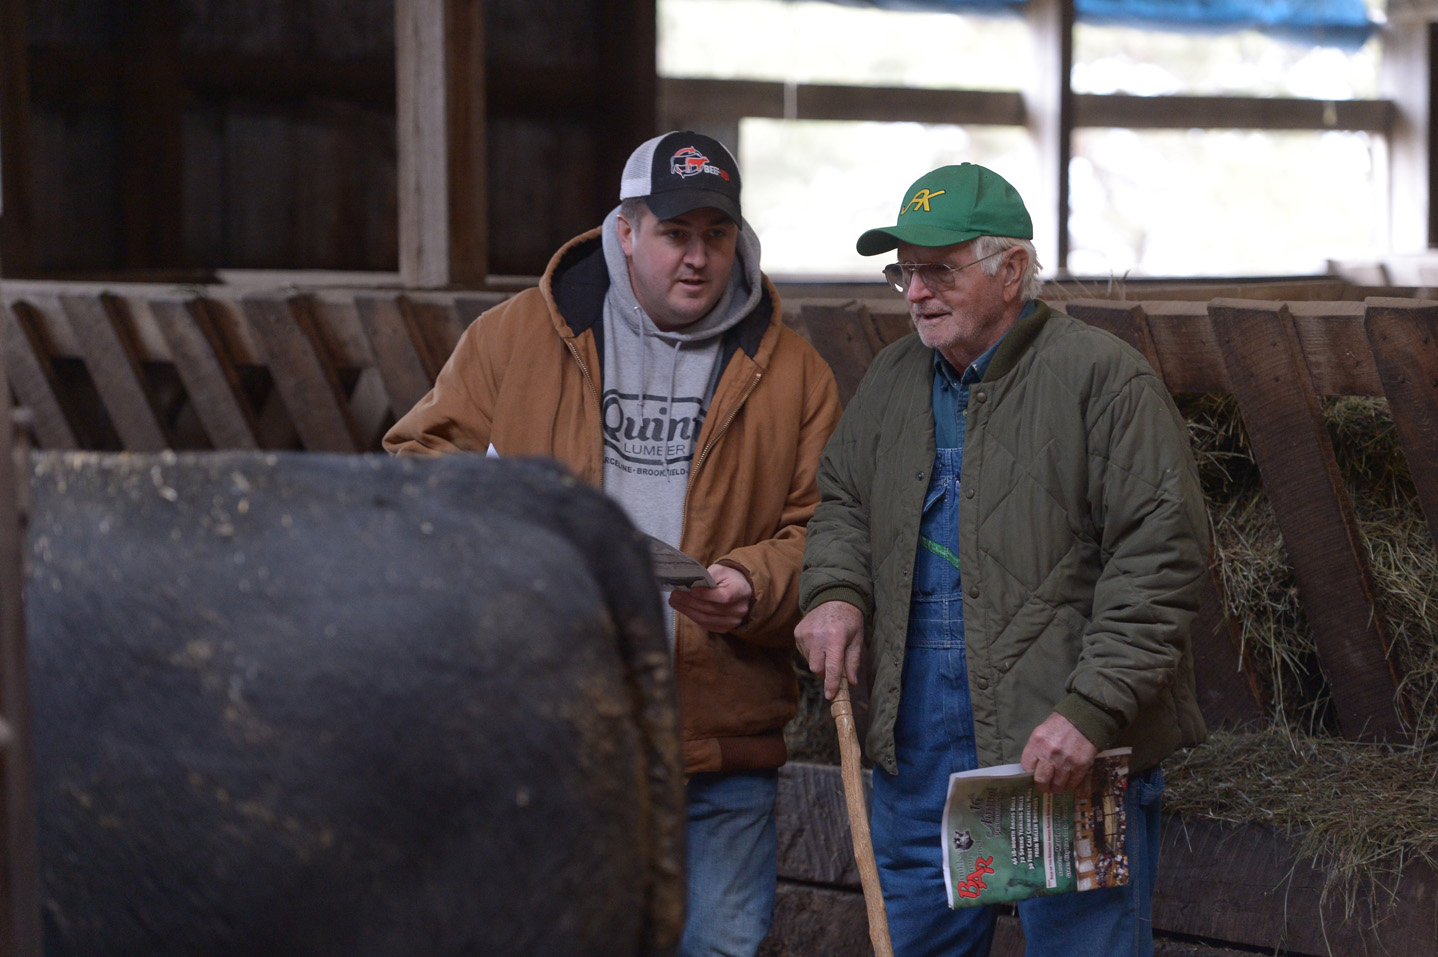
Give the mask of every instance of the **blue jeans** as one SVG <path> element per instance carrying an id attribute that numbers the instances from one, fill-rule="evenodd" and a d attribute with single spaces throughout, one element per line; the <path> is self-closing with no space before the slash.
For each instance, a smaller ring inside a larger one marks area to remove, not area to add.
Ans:
<path id="1" fill-rule="evenodd" d="M 687 815 L 687 876 L 686 922 L 677 957 L 752 957 L 771 928 L 776 890 L 777 842 L 774 809 L 777 786 L 777 771 L 765 771 L 693 774 L 686 787 Z"/>
<path id="2" fill-rule="evenodd" d="M 1124 887 L 1099 889 L 1047 898 L 1032 899 L 1018 904 L 1028 952 L 1036 954 L 1062 953 L 1068 957 L 1151 957 L 1153 952 L 1152 929 L 1152 894 L 1157 875 L 1160 844 L 1161 819 L 1160 806 L 1164 783 L 1161 768 L 1157 766 L 1130 778 L 1126 792 L 1126 846 L 1130 867 L 1130 883 Z"/>

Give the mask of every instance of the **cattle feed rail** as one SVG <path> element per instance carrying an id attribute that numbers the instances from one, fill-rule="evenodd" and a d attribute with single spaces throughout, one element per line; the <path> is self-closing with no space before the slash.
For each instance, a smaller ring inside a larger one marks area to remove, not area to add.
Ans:
<path id="1" fill-rule="evenodd" d="M 254 449 L 371 452 L 392 421 L 424 394 L 467 323 L 504 294 L 360 288 L 282 289 L 8 281 L 1 287 L 4 366 L 12 396 L 28 412 L 30 439 L 38 448 L 128 451 Z M 1321 396 L 1377 396 L 1388 401 L 1430 533 L 1438 534 L 1438 301 L 1384 296 L 1311 300 L 1290 286 L 1269 300 L 1262 289 L 1208 286 L 1197 300 L 1157 298 L 1134 301 L 1071 299 L 1061 304 L 1072 316 L 1114 332 L 1145 354 L 1172 392 L 1234 396 L 1287 550 L 1323 670 L 1348 676 L 1331 684 L 1340 733 L 1355 740 L 1403 738 L 1407 714 L 1397 692 L 1403 678 L 1387 655 L 1390 635 L 1321 413 Z M 1368 932 L 1319 901 L 1320 876 L 1293 862 L 1290 843 L 1268 830 L 1184 819 L 1168 829 L 1155 920 L 1159 932 L 1303 954 L 1386 952 L 1397 957 L 1432 953 L 1438 874 L 1418 865 L 1405 874 L 1402 911 Z M 783 773 L 781 792 L 781 902 L 769 954 L 808 953 L 803 936 L 829 954 L 859 953 L 865 934 L 836 769 L 794 764 Z M 910 330 L 898 297 L 804 298 L 788 295 L 785 320 L 825 355 L 847 401 L 877 350 Z M 1212 727 L 1238 727 L 1264 713 L 1250 672 L 1243 667 L 1215 569 L 1203 596 L 1195 648 L 1201 707 Z M 18 533 L 6 536 L 0 571 L 18 580 Z M 994 953 L 1021 953 L 1017 925 L 1004 923 Z M 1216 892 L 1233 873 L 1245 874 L 1245 894 Z M 0 707 L 14 724 L 13 698 Z"/>

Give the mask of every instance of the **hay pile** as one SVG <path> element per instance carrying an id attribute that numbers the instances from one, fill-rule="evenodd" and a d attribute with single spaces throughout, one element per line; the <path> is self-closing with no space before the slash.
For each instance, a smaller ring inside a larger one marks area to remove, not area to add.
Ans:
<path id="1" fill-rule="evenodd" d="M 1317 666 L 1317 655 L 1271 507 L 1264 494 L 1233 399 L 1206 397 L 1183 402 L 1214 526 L 1215 543 L 1230 613 L 1241 628 L 1242 651 L 1268 697 L 1269 726 L 1247 733 L 1214 733 L 1206 745 L 1166 762 L 1165 809 L 1238 823 L 1265 823 L 1293 832 L 1301 852 L 1327 871 L 1331 885 L 1393 888 L 1404 864 L 1419 858 L 1438 864 L 1438 585 L 1438 560 L 1385 400 L 1359 397 L 1325 400 L 1325 419 L 1365 546 L 1380 606 L 1392 633 L 1391 655 L 1413 715 L 1413 744 L 1399 745 L 1358 744 L 1337 737 L 1328 687 Z"/>

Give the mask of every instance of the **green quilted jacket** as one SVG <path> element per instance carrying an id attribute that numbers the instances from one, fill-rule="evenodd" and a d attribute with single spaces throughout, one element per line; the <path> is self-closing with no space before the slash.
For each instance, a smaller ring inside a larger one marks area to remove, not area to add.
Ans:
<path id="1" fill-rule="evenodd" d="M 1179 748 L 1198 744 L 1207 736 L 1194 689 L 1190 631 L 1209 554 L 1208 521 L 1184 425 L 1165 386 L 1135 349 L 1040 302 L 1032 315 L 1016 322 L 999 346 L 983 380 L 971 386 L 961 480 L 960 551 L 968 669 L 980 766 L 1018 762 L 1031 730 L 1057 710 L 1099 747 L 1131 746 L 1135 771 L 1145 770 Z M 910 588 L 922 508 L 935 453 L 931 392 L 933 352 L 911 334 L 877 355 L 822 456 L 818 481 L 822 499 L 809 525 L 800 599 L 804 612 L 827 600 L 846 600 L 866 613 L 871 710 L 865 751 L 878 766 L 896 773 L 893 731 L 901 685 Z"/>

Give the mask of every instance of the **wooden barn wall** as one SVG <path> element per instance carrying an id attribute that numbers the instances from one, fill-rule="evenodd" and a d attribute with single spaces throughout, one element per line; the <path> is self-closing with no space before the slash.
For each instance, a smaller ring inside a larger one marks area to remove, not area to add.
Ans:
<path id="1" fill-rule="evenodd" d="M 222 67 L 211 75 L 196 74 L 187 92 L 181 139 L 183 162 L 183 247 L 186 264 L 268 268 L 393 269 L 397 259 L 393 79 L 394 14 L 392 1 L 380 0 L 311 0 L 277 5 L 263 0 L 185 0 L 180 4 L 180 57 Z M 277 81 L 271 88 L 262 81 L 267 72 Z"/>
<path id="2" fill-rule="evenodd" d="M 210 267 L 393 270 L 397 260 L 392 0 L 307 0 L 278 4 L 261 0 L 27 0 L 33 207 L 32 260 L 37 272 Z"/>
<path id="3" fill-rule="evenodd" d="M 29 128 L 31 161 L 29 169 L 32 214 L 29 259 L 36 268 L 61 270 L 117 266 L 121 226 L 118 208 L 120 180 L 117 158 L 118 124 L 114 109 L 113 86 L 98 79 L 106 66 L 113 72 L 112 46 L 116 29 L 113 5 L 100 0 L 30 0 L 21 6 L 29 39 L 30 91 Z"/>
<path id="4" fill-rule="evenodd" d="M 395 61 L 396 0 L 0 0 L 12 18 L 18 10 L 26 31 L 27 116 L 11 126 L 28 140 L 29 247 L 24 273 L 67 276 L 135 269 L 159 273 L 236 269 L 396 271 L 400 257 Z M 487 165 L 483 178 L 490 208 L 488 274 L 537 275 L 559 244 L 595 224 L 615 204 L 619 174 L 629 149 L 655 131 L 654 10 L 638 0 L 483 0 Z M 452 11 L 481 0 L 448 0 Z"/>
<path id="5" fill-rule="evenodd" d="M 655 133 L 656 107 L 654 4 L 630 0 L 594 4 L 591 0 L 495 0 L 486 4 L 487 107 L 490 177 L 490 272 L 500 274 L 538 274 L 559 244 L 597 224 L 618 202 L 618 184 L 625 159 L 634 146 Z"/>

